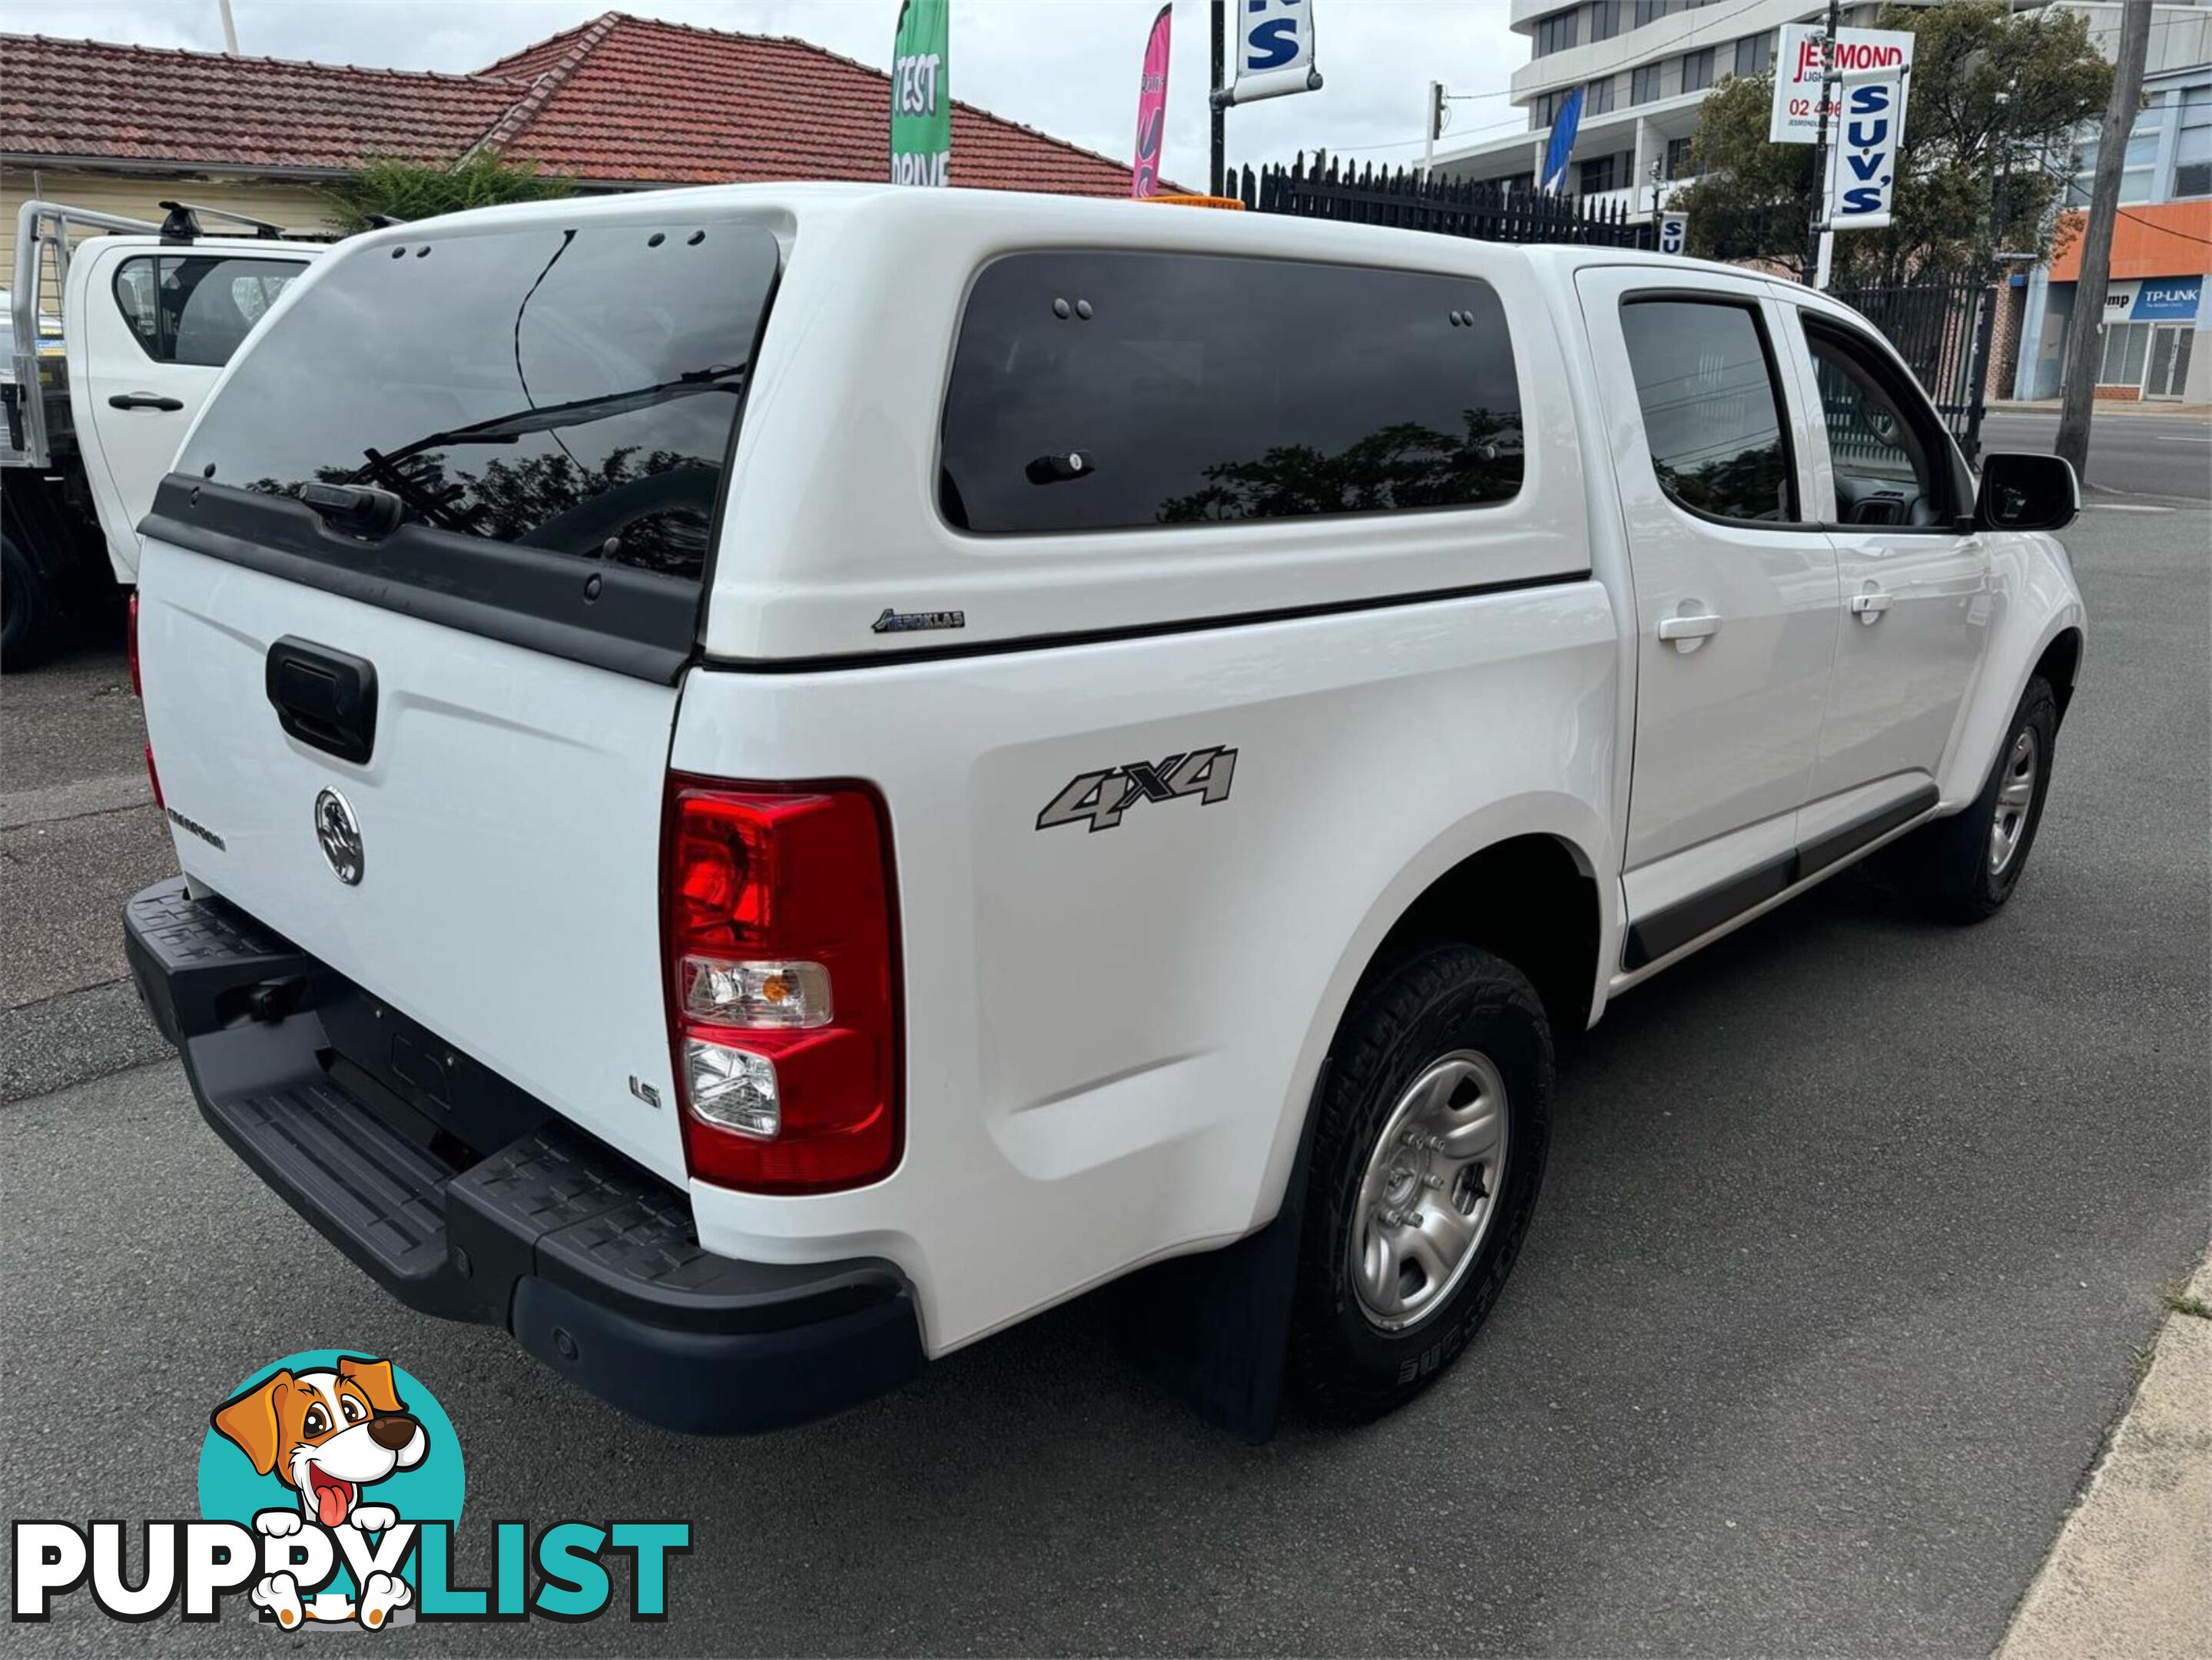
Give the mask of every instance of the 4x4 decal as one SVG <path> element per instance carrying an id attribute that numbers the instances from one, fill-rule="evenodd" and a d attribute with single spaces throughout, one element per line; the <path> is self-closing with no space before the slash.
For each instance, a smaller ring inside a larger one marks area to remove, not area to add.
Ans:
<path id="1" fill-rule="evenodd" d="M 1093 832 L 1119 825 L 1126 811 L 1140 799 L 1163 802 L 1195 794 L 1206 805 L 1225 800 L 1231 793 L 1237 750 L 1213 746 L 1169 756 L 1157 763 L 1140 762 L 1077 775 L 1037 817 L 1037 830 L 1083 822 Z"/>

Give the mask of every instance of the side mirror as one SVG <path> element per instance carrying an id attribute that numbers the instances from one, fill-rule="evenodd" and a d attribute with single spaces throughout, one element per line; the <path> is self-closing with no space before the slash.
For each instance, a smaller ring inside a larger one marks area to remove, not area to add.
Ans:
<path id="1" fill-rule="evenodd" d="M 2024 453 L 1995 453 L 1984 456 L 1974 516 L 1974 526 L 1983 529 L 2045 532 L 2063 529 L 2077 516 L 2080 506 L 2079 484 L 2070 462 L 2054 455 Z"/>

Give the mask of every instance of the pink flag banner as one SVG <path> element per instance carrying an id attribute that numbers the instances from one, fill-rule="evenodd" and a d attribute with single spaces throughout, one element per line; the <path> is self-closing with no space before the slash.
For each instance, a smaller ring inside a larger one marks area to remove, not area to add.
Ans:
<path id="1" fill-rule="evenodd" d="M 1135 158 L 1133 169 L 1132 197 L 1143 198 L 1156 193 L 1164 140 L 1169 76 L 1172 4 L 1163 4 L 1152 27 L 1144 55 L 1138 109 Z"/>

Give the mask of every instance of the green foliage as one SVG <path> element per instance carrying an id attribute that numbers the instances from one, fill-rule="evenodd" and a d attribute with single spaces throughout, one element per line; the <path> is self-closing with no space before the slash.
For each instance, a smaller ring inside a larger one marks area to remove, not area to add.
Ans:
<path id="1" fill-rule="evenodd" d="M 1357 440 L 1335 456 L 1308 445 L 1277 446 L 1255 460 L 1215 463 L 1203 470 L 1209 483 L 1190 495 L 1170 498 L 1158 510 L 1160 522 L 1179 523 L 1414 508 L 1498 501 L 1512 494 L 1522 477 L 1522 441 L 1516 417 L 1485 409 L 1463 410 L 1464 434 L 1454 435 L 1413 423 L 1394 423 Z"/>
<path id="2" fill-rule="evenodd" d="M 2045 151 L 2063 152 L 2075 126 L 2100 112 L 2109 97 L 2113 71 L 2092 44 L 2085 15 L 2051 6 L 2014 15 L 2002 0 L 1955 0 L 1943 6 L 1886 6 L 1876 26 L 1917 35 L 1893 222 L 1887 230 L 1853 232 L 1836 238 L 1836 282 L 1892 282 L 1984 271 L 1995 248 L 2050 253 L 2063 183 L 2045 166 Z M 1813 145 L 1773 145 L 1766 139 L 1773 76 L 1726 77 L 1702 106 L 1692 157 L 1702 175 L 1669 201 L 1690 215 L 1691 252 L 1721 258 L 1802 259 L 1814 188 Z"/>
<path id="3" fill-rule="evenodd" d="M 368 228 L 372 215 L 413 222 L 472 208 L 566 197 L 575 188 L 573 178 L 540 174 L 533 163 L 510 164 L 486 151 L 469 157 L 450 167 L 428 167 L 395 161 L 373 161 L 355 178 L 330 190 L 333 224 L 346 235 Z"/>

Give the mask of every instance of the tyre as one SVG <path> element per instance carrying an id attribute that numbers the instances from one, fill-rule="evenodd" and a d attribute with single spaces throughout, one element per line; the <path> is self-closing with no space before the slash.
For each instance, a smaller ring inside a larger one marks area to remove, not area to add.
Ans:
<path id="1" fill-rule="evenodd" d="M 51 648 L 55 620 L 44 577 L 12 533 L 0 533 L 0 672 L 12 672 L 33 666 Z"/>
<path id="2" fill-rule="evenodd" d="M 1981 794 L 1967 809 L 1929 824 L 1883 851 L 1882 870 L 1929 903 L 1938 914 L 1960 922 L 1983 921 L 2004 906 L 2021 878 L 2039 825 L 2054 757 L 2059 710 L 2050 683 L 2039 677 L 2031 678 L 1998 748 L 1996 760 Z"/>
<path id="3" fill-rule="evenodd" d="M 1426 1388 L 1457 1355 L 1487 1316 L 1516 1258 L 1534 1207 L 1547 1149 L 1553 1058 L 1542 1003 L 1526 977 L 1505 961 L 1476 948 L 1452 946 L 1428 949 L 1374 981 L 1356 997 L 1334 1046 L 1316 1123 L 1291 1337 L 1291 1376 L 1307 1399 L 1335 1416 L 1365 1420 L 1392 1409 Z"/>

